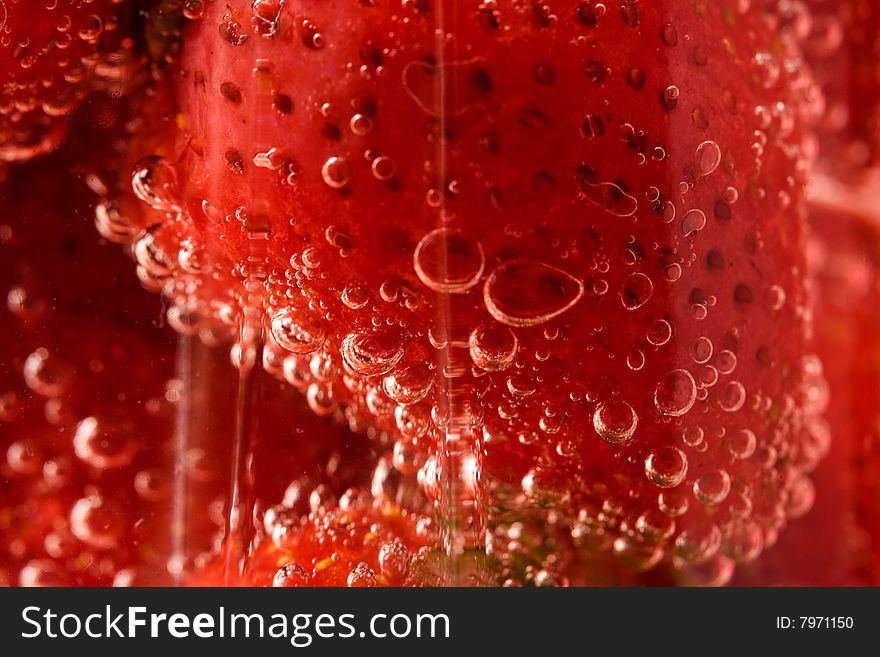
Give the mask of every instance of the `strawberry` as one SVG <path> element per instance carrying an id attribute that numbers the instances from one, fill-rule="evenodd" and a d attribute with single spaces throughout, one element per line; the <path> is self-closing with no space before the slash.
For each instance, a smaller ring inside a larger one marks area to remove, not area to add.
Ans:
<path id="1" fill-rule="evenodd" d="M 825 189 L 822 206 L 815 197 L 810 212 L 810 274 L 816 291 L 816 352 L 825 359 L 830 399 L 826 417 L 833 441 L 828 455 L 815 472 L 815 507 L 811 513 L 785 533 L 772 551 L 740 573 L 734 583 L 760 585 L 769 581 L 782 585 L 826 585 L 835 586 L 874 585 L 878 582 L 877 557 L 880 552 L 880 519 L 877 514 L 878 420 L 875 401 L 878 397 L 878 344 L 874 321 L 879 305 L 876 275 L 880 250 L 877 217 L 861 212 L 854 189 L 839 185 L 838 195 L 829 195 Z M 807 544 L 811 547 L 806 554 L 800 550 Z"/>
<path id="2" fill-rule="evenodd" d="M 433 531 L 430 520 L 406 513 L 390 500 L 374 499 L 369 492 L 355 488 L 345 491 L 339 499 L 322 494 L 318 488 L 311 493 L 307 509 L 298 509 L 296 500 L 301 491 L 292 486 L 285 495 L 285 502 L 266 515 L 265 526 L 267 537 L 252 554 L 247 571 L 241 579 L 233 579 L 231 583 L 243 585 L 285 587 L 335 586 L 361 587 L 419 585 L 431 582 L 433 564 L 428 548 Z M 198 571 L 190 581 L 193 586 L 214 585 L 224 580 L 222 557 Z"/>
<path id="3" fill-rule="evenodd" d="M 6 581 L 23 585 L 106 585 L 127 580 L 159 583 L 167 580 L 168 533 L 157 531 L 167 520 L 170 466 L 162 442 L 171 435 L 173 415 L 170 380 L 173 353 L 152 328 L 156 308 L 134 284 L 113 275 L 127 260 L 112 247 L 99 244 L 85 219 L 94 211 L 94 196 L 81 181 L 69 174 L 69 155 L 15 168 L 0 186 L 5 215 L 0 224 L 0 287 L 4 303 L 0 312 L 0 341 L 5 346 L 0 364 L 0 572 Z"/>
<path id="4" fill-rule="evenodd" d="M 28 585 L 115 585 L 172 583 L 181 565 L 191 568 L 205 560 L 222 528 L 231 467 L 230 450 L 217 447 L 233 443 L 231 417 L 220 412 L 236 394 L 237 373 L 229 366 L 227 352 L 182 342 L 175 351 L 170 332 L 158 331 L 159 303 L 117 272 L 125 268 L 128 258 L 96 235 L 85 219 L 95 211 L 94 179 L 69 173 L 71 159 L 86 142 L 108 135 L 79 127 L 57 154 L 12 169 L 0 186 L 0 198 L 8 214 L 0 223 L 0 341 L 4 346 L 0 367 L 0 581 Z M 265 376 L 260 406 L 267 414 L 254 441 L 254 456 L 259 472 L 253 495 L 260 500 L 274 500 L 294 480 L 337 493 L 372 476 L 372 445 L 336 419 L 315 417 L 291 388 Z M 182 457 L 185 467 L 185 507 L 173 475 Z M 183 512 L 184 545 L 177 546 L 171 528 Z M 176 562 L 182 546 L 185 563 Z"/>
<path id="5" fill-rule="evenodd" d="M 789 21 L 793 28 L 807 35 L 805 53 L 824 95 L 815 99 L 825 105 L 816 131 L 824 158 L 823 168 L 839 176 L 858 177 L 866 168 L 877 164 L 877 149 L 880 142 L 880 115 L 877 108 L 880 97 L 880 76 L 878 72 L 878 50 L 880 35 L 880 4 L 873 0 L 809 0 L 804 3 L 788 3 Z"/>
<path id="6" fill-rule="evenodd" d="M 804 281 L 802 198 L 812 153 L 803 128 L 816 110 L 817 91 L 799 54 L 801 34 L 775 2 L 665 6 L 636 2 L 491 2 L 378 4 L 268 1 L 213 3 L 185 29 L 178 74 L 169 82 L 177 116 L 132 169 L 133 190 L 156 222 L 134 244 L 142 276 L 196 320 L 193 331 L 233 337 L 244 311 L 262 313 L 267 355 L 275 372 L 306 393 L 311 409 L 323 415 L 343 406 L 350 417 L 396 434 L 392 461 L 402 476 L 416 479 L 451 527 L 445 540 L 453 551 L 483 542 L 483 523 L 491 536 L 514 536 L 521 522 L 560 527 L 589 559 L 611 552 L 630 570 L 648 570 L 665 560 L 682 583 L 724 583 L 736 563 L 754 560 L 811 501 L 809 474 L 828 447 L 821 419 L 822 364 L 806 354 L 811 316 Z M 516 540 L 499 544 L 502 560 L 524 549 Z M 551 531 L 545 544 L 530 551 L 552 560 Z"/>
<path id="7" fill-rule="evenodd" d="M 25 160 L 54 150 L 65 135 L 68 116 L 90 91 L 100 85 L 117 93 L 125 87 L 132 70 L 134 41 L 128 30 L 135 3 L 124 3 L 119 0 L 50 0 L 37 7 L 17 1 L 0 4 L 0 27 L 4 35 L 0 47 L 0 160 L 10 162 Z"/>

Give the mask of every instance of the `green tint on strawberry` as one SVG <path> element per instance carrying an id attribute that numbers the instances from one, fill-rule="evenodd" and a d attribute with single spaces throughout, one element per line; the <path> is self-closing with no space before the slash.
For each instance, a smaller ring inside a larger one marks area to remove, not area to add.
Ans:
<path id="1" fill-rule="evenodd" d="M 67 117 L 85 96 L 99 85 L 118 92 L 128 83 L 132 62 L 133 35 L 127 33 L 134 3 L 124 3 L 120 0 L 45 0 L 38 2 L 8 0 L 0 5 L 0 116 L 0 161 L 12 162 L 26 160 L 55 149 L 66 134 Z"/>
<path id="2" fill-rule="evenodd" d="M 175 117 L 134 167 L 132 183 L 155 225 L 132 239 L 142 279 L 163 292 L 194 335 L 234 339 L 244 316 L 262 315 L 266 367 L 305 393 L 312 411 L 325 416 L 343 408 L 351 421 L 395 436 L 391 462 L 401 477 L 417 483 L 440 514 L 447 549 L 463 552 L 488 540 L 503 563 L 525 554 L 552 573 L 557 527 L 588 563 L 613 553 L 625 569 L 639 572 L 667 563 L 682 583 L 717 584 L 729 580 L 735 563 L 753 561 L 812 500 L 809 474 L 827 449 L 821 364 L 807 353 L 812 314 L 804 282 L 803 187 L 813 156 L 804 128 L 815 112 L 817 91 L 799 53 L 802 33 L 776 3 L 518 2 L 258 2 L 211 3 L 184 31 L 179 72 L 172 81 Z M 524 527 L 545 527 L 531 546 L 519 540 Z"/>

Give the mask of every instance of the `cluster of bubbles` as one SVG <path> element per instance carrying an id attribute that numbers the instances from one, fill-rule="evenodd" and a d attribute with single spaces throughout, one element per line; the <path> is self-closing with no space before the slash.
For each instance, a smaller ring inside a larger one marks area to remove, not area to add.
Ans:
<path id="1" fill-rule="evenodd" d="M 571 243 L 553 245 L 559 258 L 529 247 L 533 226 L 498 226 L 521 249 L 499 249 L 500 236 L 460 220 L 450 207 L 465 192 L 457 179 L 428 189 L 422 209 L 438 216 L 438 225 L 415 236 L 410 267 L 372 289 L 353 280 L 332 282 L 336 263 L 344 263 L 357 248 L 356 237 L 335 224 L 299 245 L 260 263 L 264 276 L 232 261 L 212 244 L 214 235 L 268 235 L 258 204 L 223 210 L 203 199 L 200 216 L 191 216 L 175 165 L 155 155 L 137 162 L 132 179 L 133 192 L 160 220 L 151 227 L 134 229 L 113 202 L 101 205 L 97 222 L 104 235 L 131 245 L 142 282 L 170 298 L 169 321 L 177 330 L 215 342 L 235 339 L 246 312 L 246 283 L 259 282 L 264 369 L 302 391 L 317 415 L 344 413 L 352 427 L 381 426 L 394 438 L 381 466 L 398 480 L 408 507 L 467 508 L 462 524 L 521 553 L 533 561 L 529 582 L 560 583 L 553 547 L 519 541 L 523 523 L 566 528 L 566 539 L 589 555 L 612 553 L 628 570 L 645 571 L 667 560 L 684 583 L 725 583 L 737 564 L 755 559 L 790 518 L 806 512 L 812 499 L 808 473 L 827 448 L 827 429 L 820 420 L 824 397 L 821 368 L 813 358 L 792 366 L 790 391 L 768 393 L 735 345 L 740 337 L 729 313 L 749 312 L 791 323 L 806 312 L 801 293 L 772 280 L 759 289 L 746 265 L 705 241 L 738 214 L 756 226 L 742 247 L 757 255 L 764 242 L 754 212 L 771 212 L 777 220 L 794 213 L 809 160 L 798 141 L 799 101 L 814 89 L 799 61 L 757 51 L 746 64 L 761 99 L 784 87 L 779 101 L 750 107 L 729 88 L 719 91 L 721 108 L 749 125 L 749 162 L 734 162 L 735 146 L 711 135 L 707 108 L 692 107 L 687 128 L 699 136 L 682 156 L 673 144 L 651 144 L 645 132 L 626 122 L 615 136 L 611 119 L 589 112 L 579 127 L 586 142 L 620 137 L 641 165 L 671 174 L 642 190 L 599 176 L 589 165 L 576 166 L 574 179 L 581 213 L 618 227 L 634 225 L 619 255 L 602 243 L 602 230 L 588 227 Z M 277 33 L 283 2 L 253 2 L 253 22 L 229 8 L 218 27 L 220 36 L 232 48 Z M 312 172 L 330 192 L 349 198 L 358 161 L 342 149 L 322 156 Z M 258 170 L 282 171 L 281 184 L 296 184 L 296 169 L 278 148 L 269 148 L 252 155 L 227 149 L 224 162 L 238 176 L 251 161 Z M 404 90 L 423 113 L 433 119 L 446 111 L 423 84 L 437 66 L 419 60 L 403 69 Z M 491 77 L 471 61 L 442 64 L 467 73 L 473 85 L 462 103 L 490 115 Z M 692 105 L 681 85 L 662 83 L 658 110 L 677 116 Z M 390 156 L 366 150 L 371 176 L 393 189 L 399 166 Z M 284 586 L 308 582 L 316 564 L 284 564 L 275 579 Z M 326 39 L 312 22 L 297 17 L 295 29 L 308 49 L 322 50 Z M 367 110 L 354 112 L 348 125 L 357 137 L 372 134 L 376 118 Z M 687 39 L 668 23 L 657 33 L 658 47 L 685 49 Z M 612 18 L 601 3 L 585 3 L 579 20 L 590 27 Z M 604 62 L 587 61 L 585 84 L 600 85 L 613 80 Z M 319 505 L 291 520 L 299 533 L 329 513 Z M 383 575 L 358 562 L 348 582 L 378 582 Z M 698 45 L 688 44 L 687 65 L 705 68 L 709 55 Z M 627 86 L 639 93 L 650 84 L 643 68 L 627 73 Z M 524 129 L 541 129 L 548 117 L 533 109 L 518 121 Z M 630 27 L 642 24 L 636 3 L 624 3 L 619 15 Z M 286 530 L 280 509 L 265 530 L 273 538 Z M 727 282 L 706 290 L 689 286 L 716 274 Z M 240 89 L 220 86 L 226 103 L 241 104 Z M 274 110 L 289 115 L 294 101 L 275 97 Z M 767 178 L 768 160 L 790 176 Z M 508 481 L 491 467 L 509 467 L 516 480 Z M 770 361 L 768 349 L 760 347 L 754 361 Z M 657 237 L 657 244 L 642 244 L 642 233 Z M 590 457 L 610 470 L 596 474 Z M 328 142 L 338 147 L 338 126 Z M 513 521 L 500 510 L 519 510 Z M 536 82 L 553 80 L 545 69 Z"/>
<path id="2" fill-rule="evenodd" d="M 67 127 L 65 119 L 83 98 L 97 87 L 117 97 L 129 83 L 134 64 L 130 46 L 119 36 L 120 11 L 109 2 L 96 2 L 91 12 L 69 4 L 52 1 L 43 3 L 34 10 L 40 12 L 39 23 L 52 27 L 25 30 L 29 35 L 20 33 L 21 21 L 33 19 L 26 10 L 17 9 L 10 13 L 3 4 L 0 10 L 0 47 L 3 51 L 6 80 L 0 87 L 0 160 L 10 162 L 25 161 L 54 150 L 65 136 Z"/>

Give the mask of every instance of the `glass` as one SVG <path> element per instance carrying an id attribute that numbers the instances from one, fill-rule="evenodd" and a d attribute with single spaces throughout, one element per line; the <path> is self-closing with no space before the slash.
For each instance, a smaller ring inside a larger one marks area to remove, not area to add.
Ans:
<path id="1" fill-rule="evenodd" d="M 0 315 L 0 448 L 0 575 L 12 585 L 725 585 L 874 585 L 878 578 L 877 267 L 877 8 L 869 1 L 696 2 L 410 0 L 155 2 L 138 21 L 131 4 L 96 0 L 87 14 L 48 1 L 29 26 L 17 7 L 0 4 L 2 62 L 13 74 L 0 106 L 3 168 L 0 276 L 8 306 Z"/>

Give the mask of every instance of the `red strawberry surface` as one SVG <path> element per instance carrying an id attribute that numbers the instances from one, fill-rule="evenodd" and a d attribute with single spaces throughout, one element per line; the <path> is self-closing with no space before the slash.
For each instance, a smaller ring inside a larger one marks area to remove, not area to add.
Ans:
<path id="1" fill-rule="evenodd" d="M 221 540 L 228 513 L 235 425 L 238 372 L 229 364 L 228 350 L 213 349 L 161 329 L 161 304 L 126 273 L 131 261 L 95 232 L 92 224 L 97 198 L 89 186 L 100 186 L 92 176 L 68 171 L 86 143 L 112 144 L 112 130 L 91 126 L 92 111 L 75 116 L 76 131 L 58 153 L 11 170 L 0 186 L 4 216 L 0 223 L 0 345 L 0 543 L 0 582 L 16 585 L 94 585 L 167 584 L 179 581 L 181 567 L 192 571 Z M 290 387 L 264 375 L 259 383 L 260 425 L 250 440 L 255 473 L 252 497 L 260 514 L 277 501 L 294 480 L 308 494 L 320 485 L 332 496 L 373 479 L 374 450 L 389 442 L 378 435 L 373 441 L 351 431 L 343 418 L 320 418 L 307 411 L 307 404 Z"/>
<path id="2" fill-rule="evenodd" d="M 130 23 L 136 3 L 117 0 L 48 0 L 41 2 L 27 2 L 23 0 L 4 0 L 0 5 L 0 103 L 0 160 L 8 162 L 27 160 L 55 149 L 66 134 L 68 117 L 91 90 L 100 86 L 118 95 L 127 85 L 132 71 L 134 36 Z"/>
<path id="3" fill-rule="evenodd" d="M 852 179 L 858 178 L 877 164 L 880 141 L 880 114 L 877 109 L 880 95 L 880 4 L 876 0 L 809 0 L 805 3 L 789 3 L 789 21 L 794 29 L 808 35 L 804 45 L 805 53 L 824 94 L 824 110 L 816 128 L 824 163 L 820 168 L 834 175 Z"/>
<path id="4" fill-rule="evenodd" d="M 758 585 L 771 581 L 780 585 L 817 585 L 830 586 L 877 585 L 880 575 L 877 566 L 880 549 L 880 525 L 877 510 L 878 423 L 877 401 L 880 391 L 877 387 L 880 350 L 874 321 L 880 305 L 877 274 L 880 261 L 880 224 L 876 215 L 860 210 L 858 191 L 841 183 L 834 188 L 826 181 L 822 190 L 814 190 L 810 213 L 810 270 L 816 294 L 816 352 L 825 359 L 830 398 L 826 418 L 833 438 L 830 451 L 815 472 L 815 504 L 811 513 L 784 533 L 774 549 L 739 573 L 733 583 Z"/>
<path id="5" fill-rule="evenodd" d="M 324 416 L 342 407 L 352 421 L 396 435 L 392 462 L 399 475 L 417 483 L 451 525 L 446 544 L 460 551 L 483 541 L 481 526 L 490 533 L 489 550 L 507 562 L 526 552 L 548 568 L 554 560 L 554 527 L 593 559 L 613 551 L 628 569 L 647 570 L 666 560 L 683 583 L 723 583 L 736 563 L 754 560 L 788 521 L 808 511 L 812 498 L 809 474 L 827 448 L 821 363 L 806 350 L 811 317 L 804 283 L 802 196 L 812 153 L 803 125 L 817 110 L 817 92 L 797 50 L 803 33 L 775 3 L 660 6 L 638 2 L 401 3 L 267 2 L 211 3 L 184 31 L 179 73 L 170 80 L 174 117 L 133 168 L 133 192 L 149 206 L 146 231 L 133 244 L 142 280 L 165 293 L 186 333 L 234 338 L 246 307 L 264 328 L 267 368 L 305 392 L 312 411 Z M 525 522 L 543 528 L 534 546 L 518 540 Z"/>
<path id="6" fill-rule="evenodd" d="M 313 491 L 303 507 L 299 485 L 293 485 L 285 495 L 285 501 L 265 516 L 266 537 L 252 555 L 246 573 L 229 580 L 225 576 L 223 555 L 197 572 L 189 582 L 193 585 L 209 585 L 221 581 L 236 585 L 287 587 L 334 586 L 358 587 L 424 585 L 438 582 L 436 549 L 433 554 L 428 546 L 437 544 L 430 519 L 407 514 L 388 498 L 373 498 L 369 491 L 355 488 L 345 491 L 338 500 L 320 489 Z"/>

